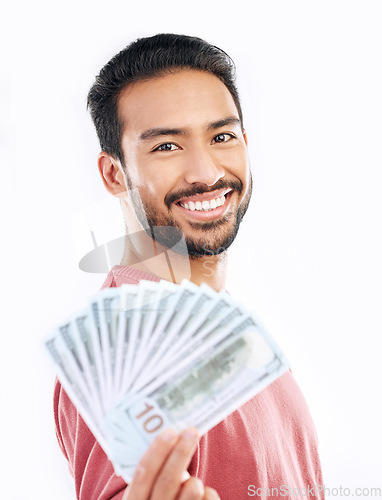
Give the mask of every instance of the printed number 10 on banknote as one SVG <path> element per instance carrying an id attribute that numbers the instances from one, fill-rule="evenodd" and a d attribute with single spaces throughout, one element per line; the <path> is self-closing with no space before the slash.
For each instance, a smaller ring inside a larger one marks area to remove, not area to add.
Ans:
<path id="1" fill-rule="evenodd" d="M 141 435 L 145 436 L 146 440 L 150 442 L 169 424 L 168 420 L 157 404 L 152 400 L 148 398 L 143 398 L 138 401 L 127 410 L 132 421 Z"/>

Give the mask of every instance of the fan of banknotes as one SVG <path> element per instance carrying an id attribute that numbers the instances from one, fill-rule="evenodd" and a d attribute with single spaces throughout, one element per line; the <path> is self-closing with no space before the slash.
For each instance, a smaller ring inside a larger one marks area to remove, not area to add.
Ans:
<path id="1" fill-rule="evenodd" d="M 198 286 L 186 280 L 177 285 L 165 281 L 155 282 L 141 280 L 139 285 L 127 285 L 103 290 L 91 298 L 87 308 L 74 314 L 53 331 L 43 342 L 55 366 L 58 377 L 64 389 L 113 464 L 116 473 L 129 483 L 140 458 L 158 433 L 168 426 L 180 431 L 189 426 L 198 427 L 201 436 L 272 382 L 289 368 L 289 363 L 275 342 L 251 312 L 237 302 L 225 291 L 217 292 L 204 284 Z"/>

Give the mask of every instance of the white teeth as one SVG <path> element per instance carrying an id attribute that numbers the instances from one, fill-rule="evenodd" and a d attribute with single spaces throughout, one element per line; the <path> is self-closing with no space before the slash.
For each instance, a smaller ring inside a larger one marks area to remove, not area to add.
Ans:
<path id="1" fill-rule="evenodd" d="M 195 202 L 191 201 L 187 203 L 181 203 L 180 205 L 186 209 L 193 211 L 197 210 L 198 211 L 209 211 L 224 205 L 225 201 L 225 195 L 222 196 L 208 201 L 207 200 L 201 201 L 203 202 L 197 201 Z"/>

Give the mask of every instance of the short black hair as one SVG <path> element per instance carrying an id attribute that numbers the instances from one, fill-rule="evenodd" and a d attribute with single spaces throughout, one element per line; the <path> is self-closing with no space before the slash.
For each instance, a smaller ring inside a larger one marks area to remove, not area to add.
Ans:
<path id="1" fill-rule="evenodd" d="M 112 58 L 101 70 L 88 94 L 87 103 L 100 143 L 101 149 L 120 161 L 124 168 L 124 159 L 121 145 L 122 125 L 118 116 L 117 104 L 119 95 L 124 88 L 130 84 L 137 81 L 152 78 L 177 68 L 193 69 L 210 72 L 221 80 L 230 92 L 237 108 L 242 127 L 243 121 L 241 106 L 235 81 L 236 75 L 234 62 L 224 51 L 200 38 L 185 35 L 169 34 L 158 34 L 151 37 L 142 38 L 138 39 L 127 46 Z"/>

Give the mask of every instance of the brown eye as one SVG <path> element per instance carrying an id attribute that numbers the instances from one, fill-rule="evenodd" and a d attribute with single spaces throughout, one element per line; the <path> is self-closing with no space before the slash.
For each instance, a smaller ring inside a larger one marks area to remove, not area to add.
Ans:
<path id="1" fill-rule="evenodd" d="M 222 133 L 215 136 L 215 138 L 213 140 L 214 143 L 221 143 L 226 142 L 235 137 L 231 134 L 226 133 Z"/>
<path id="2" fill-rule="evenodd" d="M 155 151 L 172 151 L 178 149 L 178 148 L 175 144 L 171 143 L 165 143 L 158 146 L 158 147 L 153 150 Z"/>

